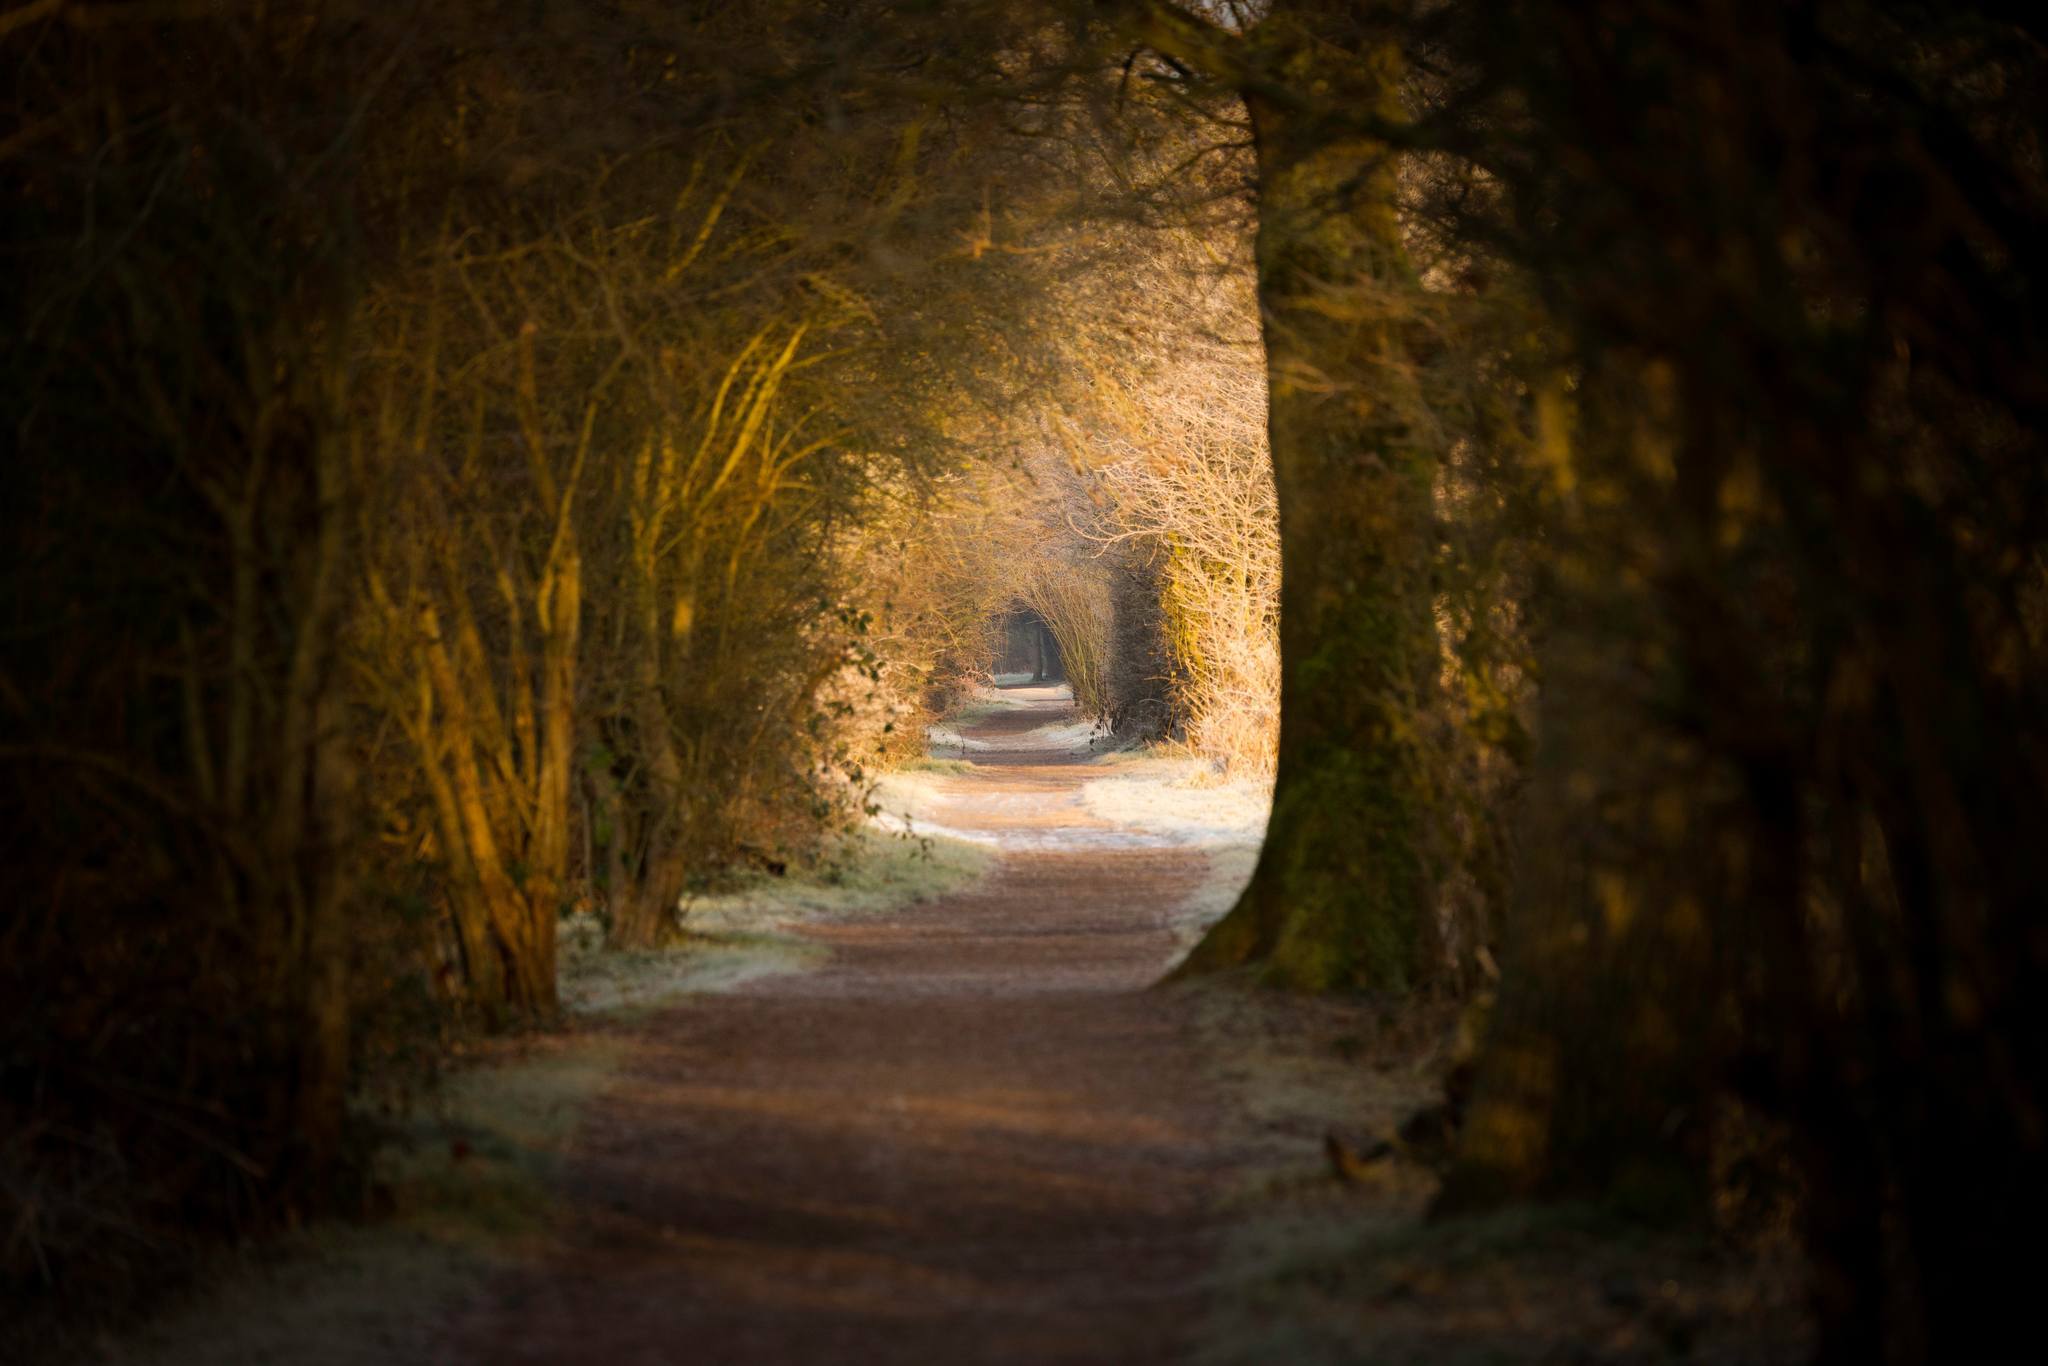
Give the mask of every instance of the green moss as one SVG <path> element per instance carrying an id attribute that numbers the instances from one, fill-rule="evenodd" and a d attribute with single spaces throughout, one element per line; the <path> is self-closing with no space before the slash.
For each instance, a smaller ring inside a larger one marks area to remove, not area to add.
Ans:
<path id="1" fill-rule="evenodd" d="M 1268 834 L 1268 848 L 1255 881 L 1255 896 L 1263 908 L 1262 977 L 1271 984 L 1298 990 L 1406 990 L 1413 981 L 1423 920 L 1429 909 L 1429 877 L 1425 849 L 1428 795 L 1417 758 L 1395 745 L 1369 750 L 1332 746 L 1315 755 L 1312 765 L 1297 764 L 1283 785 Z"/>
<path id="2" fill-rule="evenodd" d="M 1414 981 L 1424 919 L 1431 911 L 1429 841 L 1430 790 L 1418 755 L 1401 745 L 1382 745 L 1370 750 L 1331 746 L 1284 770 L 1258 871 L 1238 908 L 1214 929 L 1189 964 L 1201 972 L 1255 961 L 1268 985 L 1303 991 L 1361 990 L 1406 991 Z"/>

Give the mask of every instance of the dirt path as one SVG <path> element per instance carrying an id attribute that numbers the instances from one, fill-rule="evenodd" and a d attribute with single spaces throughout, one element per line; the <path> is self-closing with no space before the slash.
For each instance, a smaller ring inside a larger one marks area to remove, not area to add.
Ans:
<path id="1" fill-rule="evenodd" d="M 880 919 L 839 921 L 810 931 L 833 951 L 826 967 L 697 1001 L 649 1021 L 611 1089 L 591 1110 L 565 1181 L 566 1226 L 542 1261 L 503 1280 L 451 1325 L 437 1358 L 453 1362 L 757 1363 L 1159 1362 L 1181 1357 L 1198 1318 L 1211 1241 L 1206 1212 L 1228 1162 L 1190 1008 L 1172 995 L 1145 992 L 1174 952 L 1168 914 L 1207 871 L 1201 852 L 1123 838 L 1082 809 L 1084 770 L 1063 755 L 1031 747 L 1030 729 L 1072 719 L 1050 690 L 1018 690 L 1023 706 L 963 728 L 978 769 L 946 780 L 945 824 L 999 834 L 1004 853 L 993 875 L 977 889 Z"/>

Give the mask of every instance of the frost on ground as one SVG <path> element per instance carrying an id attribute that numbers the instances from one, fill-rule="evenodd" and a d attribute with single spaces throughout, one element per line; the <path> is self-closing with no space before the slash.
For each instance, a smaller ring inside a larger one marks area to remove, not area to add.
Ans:
<path id="1" fill-rule="evenodd" d="M 947 780 L 975 772 L 972 765 L 946 763 L 946 767 L 927 761 L 915 767 L 886 772 L 877 779 L 872 790 L 871 803 L 875 810 L 873 821 L 877 829 L 889 834 L 915 834 L 937 824 L 937 815 L 947 803 L 951 786 Z"/>
<path id="2" fill-rule="evenodd" d="M 1222 1204 L 1211 1294 L 1193 1366 L 1347 1366 L 1351 1363 L 1735 1363 L 1788 1366 L 1811 1359 L 1811 1339 L 1803 1323 L 1804 1275 L 1783 1246 L 1754 1247 L 1619 1222 L 1591 1207 L 1565 1204 L 1458 1217 L 1426 1217 L 1438 1180 L 1429 1165 L 1399 1158 L 1371 1164 L 1340 1181 L 1324 1152 L 1326 1134 L 1362 1152 L 1442 1097 L 1442 1073 L 1458 1026 L 1456 1008 L 1258 991 L 1242 979 L 1212 979 L 1175 988 L 1194 997 L 1231 1128 L 1244 1136 Z"/>
<path id="3" fill-rule="evenodd" d="M 979 879 L 993 857 L 986 849 L 954 840 L 898 837 L 871 828 L 855 835 L 835 867 L 775 878 L 764 875 L 719 895 L 696 898 L 683 908 L 681 941 L 672 949 L 630 954 L 603 950 L 601 925 L 585 915 L 560 922 L 561 995 L 573 1027 L 562 1033 L 487 1042 L 472 1064 L 445 1077 L 404 1115 L 385 1121 L 385 1139 L 374 1156 L 373 1177 L 394 1208 L 392 1219 L 366 1228 L 323 1223 L 314 1232 L 264 1244 L 262 1255 L 236 1259 L 209 1280 L 208 1291 L 125 1342 L 106 1344 L 101 1360 L 141 1366 L 236 1366 L 288 1362 L 301 1366 L 352 1366 L 439 1359 L 432 1335 L 440 1314 L 528 1252 L 553 1217 L 551 1180 L 590 1100 L 609 1083 L 625 1050 L 618 1022 L 689 995 L 727 990 L 758 977 L 803 970 L 824 956 L 796 932 L 811 921 L 873 914 L 946 893 Z"/>
<path id="4" fill-rule="evenodd" d="M 1088 813 L 1109 824 L 1169 843 L 1201 849 L 1208 857 L 1209 871 L 1201 887 L 1173 909 L 1172 920 L 1184 947 L 1190 947 L 1233 905 L 1253 873 L 1270 811 L 1270 787 L 1245 781 L 1217 783 L 1205 761 L 1141 752 L 1108 756 L 1100 763 L 1105 773 L 1085 784 L 1081 799 Z"/>
<path id="5" fill-rule="evenodd" d="M 889 774 L 876 789 L 883 827 L 1013 852 L 1125 847 L 1191 847 L 1207 855 L 1208 873 L 1200 887 L 1170 912 L 1183 949 L 1190 948 L 1231 906 L 1253 874 L 1270 807 L 1270 785 L 1247 781 L 1220 781 L 1206 760 L 1154 750 L 1111 750 L 1109 738 L 1089 722 L 1073 722 L 1070 695 L 1064 688 L 980 689 L 965 710 L 927 732 L 934 756 L 911 769 Z M 946 822 L 947 799 L 961 800 L 961 787 L 946 780 L 973 774 L 974 768 L 946 757 L 994 751 L 1008 756 L 1043 755 L 1048 763 L 1086 758 L 1088 779 L 1082 784 L 1073 822 L 991 821 L 1013 804 L 1021 815 L 1043 812 L 1043 794 L 980 792 L 972 798 L 976 816 L 992 828 L 966 830 Z M 982 736 L 963 734 L 973 720 L 997 713 L 1044 713 L 1046 725 Z"/>
<path id="6" fill-rule="evenodd" d="M 1248 782 L 1216 783 L 1208 776 L 1208 766 L 1200 760 L 1144 754 L 1116 757 L 1116 762 L 1103 764 L 1104 775 L 1090 780 L 1083 789 L 1083 801 L 1090 812 L 1103 820 L 1202 847 L 1250 842 L 1254 847 L 1263 836 L 1270 808 L 1270 788 Z"/>
<path id="7" fill-rule="evenodd" d="M 494 1274 L 530 1251 L 553 1217 L 551 1181 L 588 1103 L 612 1079 L 626 1044 L 618 1021 L 694 994 L 727 990 L 764 976 L 802 970 L 823 956 L 799 931 L 807 923 L 881 913 L 974 884 L 1008 851 L 1048 847 L 1183 846 L 1207 854 L 1209 877 L 1173 914 L 1179 934 L 1189 944 L 1231 904 L 1250 872 L 1266 817 L 1266 794 L 1247 785 L 1216 785 L 1197 761 L 1139 752 L 1089 755 L 1095 728 L 1067 721 L 1072 713 L 1052 690 L 1014 689 L 991 700 L 992 710 L 1044 711 L 1049 724 L 999 737 L 1002 750 L 1045 753 L 1050 762 L 1085 756 L 1079 789 L 1004 791 L 1000 773 L 940 755 L 884 776 L 873 794 L 878 813 L 834 867 L 775 878 L 762 874 L 718 895 L 693 898 L 682 908 L 679 944 L 656 953 L 624 954 L 603 951 L 601 924 L 586 916 L 561 923 L 561 990 L 573 1027 L 565 1033 L 490 1043 L 476 1060 L 394 1121 L 376 1159 L 376 1178 L 395 1208 L 393 1219 L 371 1228 L 324 1227 L 241 1263 L 184 1311 L 108 1354 L 108 1360 L 178 1366 L 290 1361 L 311 1366 L 436 1359 L 435 1324 L 448 1305 L 480 1292 Z M 954 829 L 950 820 L 989 829 Z"/>
<path id="8" fill-rule="evenodd" d="M 666 1005 L 692 995 L 730 990 L 757 979 L 805 970 L 822 959 L 822 951 L 794 936 L 766 928 L 749 931 L 702 933 L 685 930 L 676 946 L 643 951 L 571 948 L 565 935 L 558 975 L 564 1010 L 577 1015 L 631 1014 Z"/>
<path id="9" fill-rule="evenodd" d="M 970 693 L 967 701 L 924 732 L 929 751 L 934 758 L 959 757 L 980 753 L 1036 754 L 1053 763 L 1098 754 L 1115 743 L 1102 722 L 1077 718 L 1071 689 L 1065 684 L 1012 685 L 981 686 Z M 1044 723 L 1030 730 L 1005 730 L 991 737 L 966 734 L 978 723 L 999 716 L 1013 716 L 1041 713 Z"/>
<path id="10" fill-rule="evenodd" d="M 290 1362 L 297 1366 L 352 1366 L 435 1359 L 432 1334 L 442 1307 L 478 1290 L 544 1233 L 551 1210 L 550 1180 L 568 1150 L 584 1106 L 610 1078 L 624 1047 L 617 1035 L 578 1032 L 488 1042 L 476 1065 L 450 1074 L 408 1113 L 392 1122 L 372 1161 L 372 1177 L 391 1205 L 390 1219 L 363 1227 L 330 1222 L 238 1254 L 206 1276 L 207 1291 L 124 1343 L 106 1343 L 99 1359 L 139 1366 L 238 1366 Z"/>
<path id="11" fill-rule="evenodd" d="M 965 735 L 950 725 L 942 724 L 929 727 L 926 733 L 927 741 L 934 756 L 991 752 L 1014 753 L 1044 752 L 1049 759 L 1084 756 L 1099 751 L 1106 738 L 1101 727 L 1087 720 L 1040 727 L 1018 735 L 1008 735 L 992 740 Z"/>
<path id="12" fill-rule="evenodd" d="M 942 896 L 974 882 L 990 867 L 987 852 L 964 841 L 901 835 L 871 827 L 852 836 L 846 856 L 826 870 L 780 878 L 761 876 L 739 890 L 685 901 L 681 918 L 685 932 L 705 934 L 740 933 L 761 929 L 780 930 L 819 920 L 881 913 Z"/>
<path id="13" fill-rule="evenodd" d="M 965 840 L 897 833 L 871 826 L 850 835 L 838 858 L 821 867 L 776 877 L 759 872 L 735 888 L 685 899 L 679 911 L 680 938 L 673 946 L 639 953 L 604 949 L 602 925 L 591 915 L 566 918 L 560 926 L 560 987 L 564 1009 L 577 1014 L 644 1011 L 696 994 L 728 990 L 759 978 L 806 970 L 822 961 L 825 951 L 798 932 L 802 925 L 822 920 L 881 913 L 943 895 L 979 880 L 992 860 L 987 850 Z"/>

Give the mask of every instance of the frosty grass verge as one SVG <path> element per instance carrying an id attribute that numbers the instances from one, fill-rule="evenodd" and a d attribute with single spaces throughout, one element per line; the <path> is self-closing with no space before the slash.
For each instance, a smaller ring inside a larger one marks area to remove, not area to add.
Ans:
<path id="1" fill-rule="evenodd" d="M 640 952 L 607 950 L 603 945 L 603 926 L 594 916 L 578 915 L 560 921 L 560 989 L 564 1008 L 574 1014 L 635 1013 L 697 994 L 730 990 L 759 978 L 806 970 L 822 962 L 826 951 L 796 932 L 802 925 L 821 920 L 882 913 L 947 894 L 978 881 L 993 861 L 992 852 L 972 842 L 930 834 L 915 817 L 908 832 L 877 817 L 851 835 L 835 866 L 776 877 L 758 872 L 736 888 L 709 895 L 686 896 L 679 910 L 681 941 L 674 947 Z"/>

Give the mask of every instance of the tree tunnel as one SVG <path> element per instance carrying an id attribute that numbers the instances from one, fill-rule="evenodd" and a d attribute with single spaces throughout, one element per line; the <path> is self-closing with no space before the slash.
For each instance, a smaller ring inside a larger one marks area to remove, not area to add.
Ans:
<path id="1" fill-rule="evenodd" d="M 870 853 L 875 786 L 998 679 L 1068 688 L 1088 742 L 1166 739 L 1189 790 L 1239 781 L 1272 799 L 1256 867 L 1180 968 L 1421 1012 L 1457 1001 L 1459 1146 L 1440 1209 L 1540 1197 L 1698 1223 L 1718 1207 L 1723 1139 L 1771 1131 L 1799 1188 L 1832 1362 L 1884 1358 L 1884 1303 L 1899 1303 L 1896 1359 L 1979 1359 L 2032 1310 L 2026 1260 L 1991 1254 L 2048 1224 L 2048 849 L 2032 819 L 2048 792 L 2048 356 L 2038 115 L 2048 47 L 2018 6 L 1627 6 L 1124 0 L 872 4 L 80 5 L 4 0 L 18 132 L 7 136 L 0 372 L 17 419 L 1 511 L 0 768 L 11 913 L 0 945 L 0 1189 L 36 1195 L 0 1251 L 0 1291 L 70 1277 L 128 1292 L 134 1230 L 235 1239 L 355 1189 L 360 1079 L 483 1030 L 552 1024 L 574 924 L 633 954 L 691 943 L 698 889 L 850 867 Z"/>
<path id="2" fill-rule="evenodd" d="M 1126 549 L 1095 555 L 1084 542 L 1055 544 L 1026 559 L 991 566 L 990 573 L 1022 581 L 1007 602 L 988 615 L 980 666 L 1000 686 L 1067 684 L 1080 711 L 1124 739 L 1158 739 L 1184 730 L 1186 701 L 1175 688 L 1175 665 L 1163 599 L 1169 588 L 1152 555 Z"/>

